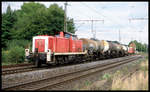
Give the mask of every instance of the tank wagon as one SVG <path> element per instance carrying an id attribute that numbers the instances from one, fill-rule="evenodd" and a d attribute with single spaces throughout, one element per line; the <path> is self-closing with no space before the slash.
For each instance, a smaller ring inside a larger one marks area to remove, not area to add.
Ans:
<path id="1" fill-rule="evenodd" d="M 128 55 L 129 49 L 128 51 L 128 46 L 110 41 L 102 40 L 98 40 L 83 38 L 78 39 L 77 36 L 68 32 L 61 32 L 57 34 L 56 34 L 53 36 L 44 35 L 34 36 L 32 40 L 32 51 L 29 51 L 29 49 L 25 49 L 25 53 L 26 59 L 31 59 L 37 67 L 39 67 L 43 64 L 62 64 L 70 62 L 74 62 L 77 60 L 82 62 L 85 60 L 97 60 L 105 58 L 121 57 L 122 56 Z"/>
<path id="2" fill-rule="evenodd" d="M 125 51 L 124 51 L 122 46 L 125 46 L 118 43 L 114 43 L 116 42 L 103 40 L 99 43 L 101 43 L 101 49 L 103 49 L 103 53 L 106 58 L 115 57 L 124 56 Z"/>
<path id="3" fill-rule="evenodd" d="M 127 55 L 128 55 L 128 49 L 129 49 L 127 45 L 123 45 L 122 43 L 122 48 L 124 53 L 122 54 Z"/>

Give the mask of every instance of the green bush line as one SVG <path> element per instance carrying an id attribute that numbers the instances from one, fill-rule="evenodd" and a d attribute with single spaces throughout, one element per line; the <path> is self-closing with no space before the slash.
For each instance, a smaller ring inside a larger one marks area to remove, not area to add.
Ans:
<path id="1" fill-rule="evenodd" d="M 25 58 L 25 48 L 31 48 L 31 42 L 27 40 L 11 40 L 7 42 L 7 47 L 6 48 L 2 48 L 2 65 L 14 64 L 23 63 Z"/>

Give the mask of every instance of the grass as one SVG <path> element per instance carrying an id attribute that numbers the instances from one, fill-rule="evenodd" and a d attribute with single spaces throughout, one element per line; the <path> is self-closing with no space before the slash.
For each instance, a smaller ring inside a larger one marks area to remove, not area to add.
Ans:
<path id="1" fill-rule="evenodd" d="M 2 66 L 5 65 L 14 65 L 18 63 L 14 62 L 2 62 Z"/>
<path id="2" fill-rule="evenodd" d="M 139 72 L 139 73 L 134 75 L 130 78 L 128 78 L 123 81 L 122 80 L 121 78 L 117 78 L 113 80 L 112 86 L 112 90 L 148 90 L 148 72 L 146 72 L 146 76 L 144 76 L 144 72 Z"/>
<path id="3" fill-rule="evenodd" d="M 133 63 L 126 65 L 128 66 L 122 67 L 123 68 L 116 70 L 118 71 L 105 73 L 104 72 L 103 76 L 99 77 L 100 78 L 96 81 L 92 83 L 88 83 L 90 82 L 88 81 L 85 82 L 85 86 L 82 88 L 78 88 L 75 90 L 148 90 L 148 59 L 146 56 L 145 58 L 138 60 L 135 62 L 131 62 Z M 131 76 L 125 77 L 127 74 L 133 70 L 137 69 L 135 68 L 139 68 L 139 70 Z M 124 76 L 125 78 L 123 81 Z"/>
<path id="4" fill-rule="evenodd" d="M 87 86 L 91 84 L 89 83 L 91 82 L 87 81 L 85 82 L 85 86 Z"/>
<path id="5" fill-rule="evenodd" d="M 146 52 L 139 52 L 140 56 L 141 55 L 147 56 L 149 54 Z"/>
<path id="6" fill-rule="evenodd" d="M 130 77 L 129 77 L 124 80 L 122 80 L 122 77 L 118 76 L 114 77 L 113 79 L 112 86 L 112 90 L 148 90 L 148 60 L 141 62 L 140 65 L 140 70 L 136 73 Z"/>
<path id="7" fill-rule="evenodd" d="M 106 73 L 102 76 L 102 80 L 107 80 L 111 79 L 112 75 L 108 73 Z"/>

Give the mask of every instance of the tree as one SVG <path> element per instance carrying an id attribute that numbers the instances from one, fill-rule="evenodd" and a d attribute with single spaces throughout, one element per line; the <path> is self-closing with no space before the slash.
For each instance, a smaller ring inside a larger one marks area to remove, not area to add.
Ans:
<path id="1" fill-rule="evenodd" d="M 44 20 L 41 14 L 42 13 L 44 12 L 45 6 L 42 4 L 36 3 L 30 2 L 32 3 L 24 3 L 22 7 L 21 5 L 21 10 L 17 11 L 17 18 L 18 20 L 14 26 L 12 34 L 14 39 L 23 39 L 30 40 L 33 38 L 31 37 L 37 35 L 40 30 L 42 30 L 41 27 L 41 26 L 45 27 L 41 24 L 43 24 L 43 21 L 47 20 L 46 19 Z"/>
<path id="2" fill-rule="evenodd" d="M 5 14 L 4 12 L 2 15 L 2 32 L 1 30 L 2 34 L 1 32 L 2 36 L 1 34 L 2 41 L 1 41 L 2 43 L 2 47 L 5 47 L 6 46 L 6 42 L 9 40 L 11 40 L 11 30 L 13 27 L 15 22 L 17 21 L 16 14 L 14 11 L 12 11 L 10 6 L 8 6 Z"/>
<path id="3" fill-rule="evenodd" d="M 30 2 L 32 3 L 24 3 L 20 10 L 17 11 L 17 20 L 18 20 L 15 25 L 13 29 L 13 30 L 12 34 L 14 39 L 22 39 L 31 40 L 33 36 L 38 35 L 43 35 L 45 34 L 52 35 L 56 32 L 63 31 L 64 25 L 64 10 L 56 4 L 52 4 L 49 8 L 47 8 L 42 4 L 36 3 Z M 74 24 L 72 19 L 68 20 L 69 21 L 72 23 L 68 24 L 68 31 L 74 33 Z"/>
<path id="4" fill-rule="evenodd" d="M 67 22 L 67 31 L 72 32 L 70 33 L 75 33 L 75 27 L 73 19 L 68 19 Z"/>
<path id="5" fill-rule="evenodd" d="M 139 42 L 138 43 L 135 39 L 133 42 L 132 40 L 129 44 L 133 43 L 131 42 L 135 43 L 136 47 L 137 52 L 138 51 L 147 52 L 148 49 L 147 44 L 143 44 Z"/>

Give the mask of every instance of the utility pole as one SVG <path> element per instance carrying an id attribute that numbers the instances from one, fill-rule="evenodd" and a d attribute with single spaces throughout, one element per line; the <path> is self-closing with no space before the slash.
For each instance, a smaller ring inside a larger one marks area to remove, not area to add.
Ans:
<path id="1" fill-rule="evenodd" d="M 134 20 L 148 20 L 148 18 L 144 18 L 143 17 L 139 18 L 129 18 L 129 22 L 131 22 L 132 20 L 136 21 Z M 140 51 L 139 49 L 140 52 L 142 50 L 142 46 L 141 48 L 142 45 L 142 42 L 141 37 L 138 38 L 140 38 L 139 42 L 141 43 L 141 46 L 139 47 Z M 143 32 L 144 31 L 140 31 L 138 32 Z M 140 33 L 138 34 L 142 35 Z"/>
<path id="2" fill-rule="evenodd" d="M 66 20 L 67 16 L 67 4 L 68 6 L 67 2 L 63 4 L 65 5 L 65 7 L 64 20 L 64 32 L 67 32 L 67 18 Z"/>
<path id="3" fill-rule="evenodd" d="M 120 30 L 119 28 L 119 43 L 121 41 Z"/>
<path id="4" fill-rule="evenodd" d="M 142 40 L 141 36 L 141 32 L 144 32 L 142 31 L 137 31 L 139 32 L 139 36 L 140 40 L 139 38 L 140 45 L 141 44 L 139 48 L 142 53 L 142 42 L 141 38 Z"/>
<path id="5" fill-rule="evenodd" d="M 82 21 L 86 21 L 86 22 L 90 21 L 91 23 L 91 31 L 93 35 L 94 40 L 96 37 L 96 29 L 94 33 L 93 26 L 93 22 L 96 21 L 102 21 L 104 24 L 104 20 L 95 20 L 91 19 L 93 20 L 73 20 L 76 21 L 80 21 L 78 22 Z"/>
<path id="6" fill-rule="evenodd" d="M 91 31 L 93 34 L 93 38 L 95 38 L 94 34 L 93 25 L 93 21 L 95 20 L 91 20 Z"/>

